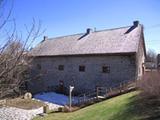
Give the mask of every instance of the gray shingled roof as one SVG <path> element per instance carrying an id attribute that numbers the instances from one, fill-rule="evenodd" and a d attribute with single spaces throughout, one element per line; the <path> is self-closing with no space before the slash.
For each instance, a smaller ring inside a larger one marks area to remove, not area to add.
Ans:
<path id="1" fill-rule="evenodd" d="M 139 24 L 137 27 L 132 26 L 120 28 L 105 30 L 100 31 L 92 32 L 84 36 L 85 32 L 84 34 L 78 34 L 60 37 L 54 38 L 50 38 L 46 40 L 45 40 L 35 47 L 31 52 L 33 56 L 49 56 L 66 55 L 93 54 L 99 54 L 118 53 L 130 53 L 137 52 L 138 48 L 138 44 L 140 40 L 140 36 L 142 32 L 142 25 Z"/>

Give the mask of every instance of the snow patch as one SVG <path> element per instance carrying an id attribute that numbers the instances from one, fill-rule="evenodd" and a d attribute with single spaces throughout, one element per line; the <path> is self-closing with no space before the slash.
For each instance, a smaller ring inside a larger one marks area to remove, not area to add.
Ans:
<path id="1" fill-rule="evenodd" d="M 60 94 L 53 92 L 44 92 L 46 93 L 41 93 L 34 95 L 35 100 L 36 99 L 40 99 L 39 100 L 47 102 L 52 103 L 59 105 L 62 105 L 63 106 L 69 103 L 69 96 L 63 95 L 64 94 Z M 72 100 L 76 101 L 77 100 L 76 97 L 72 97 Z"/>

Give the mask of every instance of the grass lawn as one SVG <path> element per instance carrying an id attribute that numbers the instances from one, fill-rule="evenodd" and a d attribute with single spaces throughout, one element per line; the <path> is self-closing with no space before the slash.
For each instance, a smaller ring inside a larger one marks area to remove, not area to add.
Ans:
<path id="1" fill-rule="evenodd" d="M 138 96 L 139 92 L 132 92 L 130 93 L 129 93 L 116 97 L 104 101 L 87 107 L 71 113 L 52 113 L 42 118 L 43 117 L 37 117 L 33 119 L 36 120 L 160 120 L 160 118 L 154 117 L 149 118 L 151 114 L 149 113 L 151 113 L 150 109 L 144 107 L 144 105 L 140 105 L 136 104 L 140 102 L 137 101 L 137 94 Z M 152 108 L 151 110 L 153 110 Z"/>

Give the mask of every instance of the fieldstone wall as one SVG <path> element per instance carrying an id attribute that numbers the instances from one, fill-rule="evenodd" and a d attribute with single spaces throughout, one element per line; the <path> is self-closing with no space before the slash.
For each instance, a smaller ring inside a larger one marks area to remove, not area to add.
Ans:
<path id="1" fill-rule="evenodd" d="M 144 44 L 145 46 L 144 40 L 142 34 L 140 40 L 138 47 L 138 51 L 136 55 L 136 75 L 137 79 L 136 77 L 137 80 L 141 79 L 141 77 L 142 77 L 144 73 L 144 69 L 145 57 L 145 52 L 144 47 L 145 49 Z"/>
<path id="2" fill-rule="evenodd" d="M 35 76 L 41 73 L 41 76 L 37 79 L 32 80 L 28 85 L 29 89 L 34 93 L 44 91 L 55 90 L 59 88 L 63 81 L 64 91 L 68 91 L 69 85 L 74 85 L 75 87 L 74 92 L 76 93 L 80 93 L 90 91 L 94 91 L 97 86 L 110 88 L 111 87 L 118 86 L 120 83 L 132 80 L 135 80 L 136 74 L 136 59 L 135 55 L 128 55 L 121 56 L 119 55 L 115 56 L 96 55 L 92 56 L 74 56 L 52 57 L 39 57 L 35 59 L 34 59 L 33 63 L 34 67 L 32 71 L 32 76 Z M 102 71 L 102 67 L 104 66 L 109 66 L 110 68 L 110 72 L 108 73 L 103 73 Z M 85 71 L 80 73 L 79 69 L 79 65 L 84 65 L 85 67 Z M 64 70 L 60 71 L 58 68 L 59 65 L 64 65 Z"/>

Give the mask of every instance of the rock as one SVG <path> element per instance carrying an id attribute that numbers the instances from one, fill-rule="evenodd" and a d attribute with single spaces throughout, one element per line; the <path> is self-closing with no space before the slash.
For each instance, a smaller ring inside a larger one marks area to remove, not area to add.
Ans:
<path id="1" fill-rule="evenodd" d="M 24 99 L 31 99 L 32 98 L 32 94 L 30 92 L 27 92 L 26 94 L 25 92 Z"/>
<path id="2" fill-rule="evenodd" d="M 0 106 L 2 106 L 6 104 L 6 99 L 2 100 L 0 100 Z"/>
<path id="3" fill-rule="evenodd" d="M 47 105 L 46 104 L 43 108 L 44 113 L 49 113 L 49 106 Z"/>

